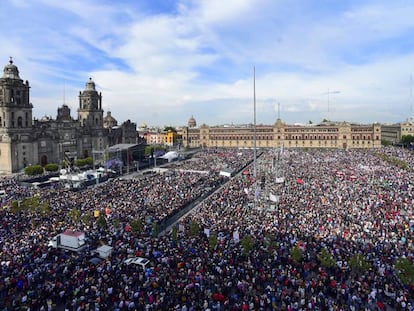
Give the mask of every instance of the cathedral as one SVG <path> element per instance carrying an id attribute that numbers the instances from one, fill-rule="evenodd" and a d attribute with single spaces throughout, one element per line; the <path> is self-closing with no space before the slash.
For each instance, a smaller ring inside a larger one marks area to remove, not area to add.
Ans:
<path id="1" fill-rule="evenodd" d="M 4 72 L 0 80 L 0 174 L 9 174 L 21 171 L 25 167 L 30 165 L 39 164 L 43 166 L 49 163 L 61 163 L 66 157 L 79 158 L 93 157 L 94 152 L 100 152 L 115 144 L 135 144 L 137 140 L 136 131 L 136 124 L 128 121 L 118 127 L 116 121 L 109 112 L 107 116 L 103 117 L 102 100 L 102 94 L 96 90 L 94 81 L 90 79 L 86 82 L 85 89 L 79 92 L 79 106 L 77 110 L 77 119 L 72 118 L 70 108 L 65 104 L 58 108 L 56 119 L 45 117 L 38 119 L 33 119 L 32 114 L 33 106 L 30 100 L 30 88 L 28 80 L 24 81 L 20 78 L 17 66 L 11 60 L 4 68 Z"/>

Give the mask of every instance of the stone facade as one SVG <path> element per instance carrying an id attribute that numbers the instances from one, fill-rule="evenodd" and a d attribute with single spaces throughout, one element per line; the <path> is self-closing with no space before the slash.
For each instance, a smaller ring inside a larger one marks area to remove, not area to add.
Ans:
<path id="1" fill-rule="evenodd" d="M 94 81 L 90 79 L 86 82 L 85 89 L 79 93 L 79 107 L 77 111 L 77 119 L 72 118 L 70 108 L 65 104 L 59 108 L 56 119 L 45 117 L 38 119 L 33 119 L 32 114 L 33 106 L 30 102 L 30 87 L 28 81 L 23 82 L 19 75 L 19 71 L 12 60 L 4 67 L 4 73 L 0 80 L 0 174 L 8 174 L 20 171 L 28 165 L 54 163 L 59 163 L 68 155 L 75 158 L 91 157 L 96 150 L 103 150 L 120 141 L 128 143 L 136 143 L 136 127 L 134 123 L 129 122 L 126 126 L 122 125 L 113 130 L 104 126 L 102 103 L 102 94 L 97 92 Z"/>
<path id="2" fill-rule="evenodd" d="M 381 126 L 378 124 L 365 125 L 357 124 L 351 124 L 346 122 L 336 123 L 325 123 L 314 125 L 286 125 L 279 118 L 274 125 L 260 125 L 256 126 L 256 135 L 253 125 L 239 126 L 212 126 L 203 125 L 198 128 L 185 127 L 181 130 L 182 142 L 184 147 L 213 147 L 254 148 L 254 136 L 256 136 L 256 148 L 274 148 L 283 146 L 286 148 L 338 148 L 342 149 L 359 148 L 377 148 L 381 147 Z"/>

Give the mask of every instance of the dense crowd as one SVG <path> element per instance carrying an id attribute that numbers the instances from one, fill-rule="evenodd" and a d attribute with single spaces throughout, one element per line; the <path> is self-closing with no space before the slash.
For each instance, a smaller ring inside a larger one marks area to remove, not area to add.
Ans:
<path id="1" fill-rule="evenodd" d="M 413 164 L 413 154 L 401 149 L 386 148 L 379 150 L 352 151 L 336 150 L 271 150 L 265 152 L 244 171 L 244 166 L 254 158 L 251 150 L 206 150 L 189 161 L 177 162 L 161 174 L 139 176 L 129 179 L 118 179 L 78 192 L 57 189 L 37 190 L 23 187 L 13 178 L 3 179 L 1 187 L 5 192 L 2 204 L 6 207 L 13 200 L 36 196 L 51 206 L 47 214 L 34 210 L 14 210 L 4 207 L 0 212 L 1 225 L 0 238 L 1 251 L 0 306 L 5 310 L 309 310 L 414 310 L 411 288 L 403 285 L 397 276 L 394 266 L 397 258 L 413 259 L 413 172 L 386 162 L 377 153 L 382 153 Z M 91 241 L 113 246 L 112 255 L 99 263 L 91 263 L 91 248 L 83 252 L 74 253 L 48 248 L 47 243 L 51 236 L 68 228 L 85 231 Z M 223 167 L 242 172 L 201 203 L 168 234 L 157 237 L 152 234 L 153 223 L 171 215 L 210 189 L 222 185 L 223 177 L 218 174 Z M 146 269 L 123 262 L 130 256 L 141 256 L 149 259 L 151 263 Z M 129 225 L 135 218 L 142 220 L 143 228 L 139 233 L 130 230 Z M 83 217 L 95 211 L 105 216 L 106 226 L 99 225 L 95 217 Z M 333 261 L 333 265 L 324 265 L 320 256 L 324 250 Z M 353 258 L 362 258 L 367 268 L 352 264 Z M 80 211 L 81 218 L 69 217 L 73 210 Z M 299 250 L 299 258 L 293 255 Z"/>

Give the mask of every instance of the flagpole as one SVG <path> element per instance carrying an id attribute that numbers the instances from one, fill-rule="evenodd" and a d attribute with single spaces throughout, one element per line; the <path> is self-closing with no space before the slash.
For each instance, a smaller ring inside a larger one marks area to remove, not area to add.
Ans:
<path id="1" fill-rule="evenodd" d="M 253 71 L 254 79 L 253 83 L 254 91 L 253 89 L 254 95 L 254 177 L 256 181 L 257 175 L 257 159 L 256 140 L 256 99 L 255 80 L 255 67 L 253 67 Z"/>
<path id="2" fill-rule="evenodd" d="M 256 208 L 257 184 L 257 162 L 256 137 L 256 99 L 255 80 L 255 67 L 253 67 L 253 83 L 254 103 L 254 170 L 253 174 L 254 178 L 254 208 Z"/>

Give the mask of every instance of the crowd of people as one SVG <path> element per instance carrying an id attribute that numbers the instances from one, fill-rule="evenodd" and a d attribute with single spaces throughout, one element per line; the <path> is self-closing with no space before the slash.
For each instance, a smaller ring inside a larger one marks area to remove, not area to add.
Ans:
<path id="1" fill-rule="evenodd" d="M 266 150 L 254 162 L 252 150 L 204 150 L 188 161 L 180 161 L 168 166 L 163 173 L 116 179 L 78 192 L 61 189 L 35 189 L 23 187 L 15 178 L 3 178 L 0 188 L 5 192 L 2 200 L 0 239 L 0 310 L 301 310 L 414 310 L 411 288 L 401 282 L 394 264 L 400 258 L 413 259 L 413 171 L 385 161 L 379 153 L 413 164 L 413 154 L 403 149 L 384 148 L 375 150 Z M 82 252 L 68 252 L 48 247 L 49 238 L 67 228 L 86 232 L 91 246 Z M 218 190 L 200 203 L 167 234 L 156 236 L 152 225 L 170 216 L 212 188 Z M 37 209 L 10 209 L 11 201 L 37 196 L 40 202 L 47 202 L 49 209 L 41 212 Z M 98 263 L 91 261 L 93 247 L 102 244 L 111 245 L 113 254 Z M 127 265 L 124 260 L 133 255 L 149 259 L 150 263 L 145 269 L 138 265 Z M 226 168 L 241 173 L 231 178 L 220 176 L 219 171 Z M 138 231 L 131 230 L 130 224 L 139 218 L 143 228 Z M 105 218 L 104 225 L 97 221 L 96 212 Z"/>

